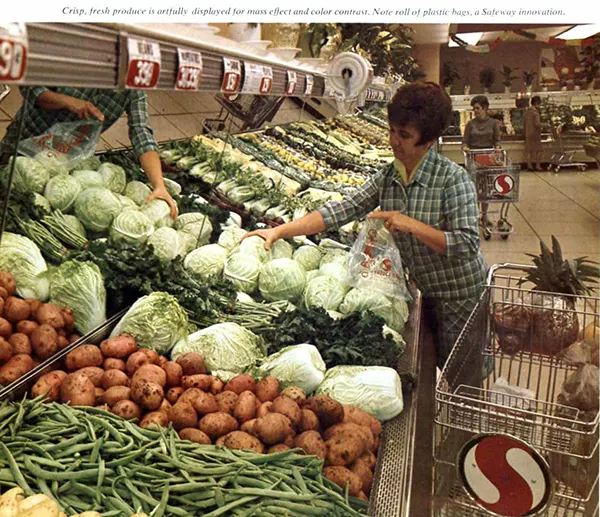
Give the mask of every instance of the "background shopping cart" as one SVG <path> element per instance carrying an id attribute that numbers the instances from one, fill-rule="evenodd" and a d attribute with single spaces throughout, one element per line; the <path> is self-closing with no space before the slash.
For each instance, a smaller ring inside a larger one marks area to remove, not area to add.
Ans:
<path id="1" fill-rule="evenodd" d="M 557 174 L 561 168 L 571 167 L 575 167 L 582 172 L 587 169 L 587 163 L 574 161 L 575 153 L 584 151 L 584 145 L 590 137 L 590 133 L 583 131 L 578 131 L 570 130 L 568 131 L 553 131 L 554 139 L 554 150 L 548 166 L 548 170 L 554 170 Z"/>
<path id="2" fill-rule="evenodd" d="M 489 210 L 483 216 L 480 224 L 484 238 L 488 241 L 493 234 L 498 234 L 506 241 L 514 229 L 508 218 L 510 204 L 517 202 L 519 198 L 520 166 L 512 164 L 507 156 L 506 151 L 494 149 L 471 149 L 464 152 L 465 166 L 475 183 L 478 201 L 483 204 L 500 203 L 500 210 Z"/>
<path id="3" fill-rule="evenodd" d="M 499 433 L 521 439 L 545 459 L 551 492 L 548 505 L 537 515 L 569 517 L 598 515 L 598 411 L 585 411 L 563 404 L 559 395 L 563 389 L 563 383 L 583 366 L 536 351 L 535 335 L 532 331 L 523 333 L 521 349 L 512 355 L 500 346 L 499 331 L 503 318 L 514 316 L 518 310 L 548 311 L 547 304 L 557 294 L 538 292 L 535 297 L 519 283 L 523 271 L 531 267 L 506 264 L 492 267 L 489 284 L 463 330 L 444 368 L 436 388 L 436 401 L 434 451 L 434 516 L 486 517 L 496 515 L 482 507 L 467 491 L 458 467 L 459 452 L 469 440 L 483 433 Z M 600 314 L 600 298 L 579 296 L 573 310 L 564 310 L 576 314 L 581 329 L 593 322 L 597 325 Z M 482 365 L 492 360 L 494 369 L 491 375 L 482 379 Z"/>

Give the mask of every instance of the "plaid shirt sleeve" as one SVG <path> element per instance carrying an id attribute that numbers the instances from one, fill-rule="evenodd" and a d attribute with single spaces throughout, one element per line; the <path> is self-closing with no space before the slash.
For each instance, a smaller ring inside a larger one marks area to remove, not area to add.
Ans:
<path id="1" fill-rule="evenodd" d="M 359 219 L 375 209 L 379 205 L 380 197 L 380 192 L 386 170 L 384 169 L 367 180 L 354 196 L 345 198 L 340 201 L 331 201 L 322 206 L 319 210 L 324 220 L 327 229 L 333 229 L 338 228 L 351 221 Z"/>
<path id="2" fill-rule="evenodd" d="M 451 260 L 458 260 L 475 257 L 479 252 L 480 244 L 478 224 L 479 220 L 479 214 L 475 188 L 466 171 L 462 170 L 456 165 L 457 170 L 454 176 L 445 189 L 445 211 L 449 230 L 444 232 L 446 241 L 446 257 Z"/>
<path id="3" fill-rule="evenodd" d="M 129 92 L 130 97 L 130 101 L 127 105 L 126 110 L 128 116 L 129 136 L 133 147 L 138 158 L 143 154 L 149 151 L 157 151 L 159 149 L 154 137 L 153 130 L 149 127 L 148 120 L 147 101 L 145 93 L 140 91 Z"/>
<path id="4" fill-rule="evenodd" d="M 49 90 L 47 87 L 39 86 L 20 86 L 19 90 L 24 99 L 28 91 L 29 93 L 29 102 L 33 105 L 37 99 L 38 96 L 42 93 Z"/>

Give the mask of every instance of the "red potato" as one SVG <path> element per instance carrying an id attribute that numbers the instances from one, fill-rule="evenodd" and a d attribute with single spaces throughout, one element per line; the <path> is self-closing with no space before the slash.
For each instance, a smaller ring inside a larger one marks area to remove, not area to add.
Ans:
<path id="1" fill-rule="evenodd" d="M 142 412 L 141 408 L 134 402 L 129 400 L 121 400 L 115 404 L 112 408 L 112 413 L 125 419 L 134 419 L 138 420 L 141 416 Z"/>
<path id="2" fill-rule="evenodd" d="M 124 372 L 125 372 L 125 363 L 122 359 L 107 357 L 109 358 L 105 358 L 103 365 L 104 370 L 118 370 Z"/>
<path id="3" fill-rule="evenodd" d="M 233 415 L 234 410 L 238 400 L 238 395 L 231 391 L 225 391 L 215 396 L 218 406 L 219 404 L 220 411 L 228 413 Z"/>
<path id="4" fill-rule="evenodd" d="M 62 327 L 61 329 L 57 329 L 57 332 L 58 336 L 61 336 L 66 338 L 66 333 L 64 329 Z"/>
<path id="5" fill-rule="evenodd" d="M 42 324 L 32 332 L 30 339 L 32 347 L 34 353 L 39 359 L 44 360 L 53 356 L 58 350 L 58 335 L 55 329 L 51 326 L 47 324 Z M 94 366 L 94 364 L 83 364 L 77 368 L 72 369 L 77 369 L 86 366 Z"/>
<path id="6" fill-rule="evenodd" d="M 113 407 L 116 403 L 122 400 L 131 400 L 131 388 L 124 386 L 113 386 L 106 390 L 103 396 L 103 402 L 106 403 L 109 407 Z"/>
<path id="7" fill-rule="evenodd" d="M 206 391 L 210 389 L 212 382 L 213 377 L 209 375 L 203 374 L 194 374 L 196 375 L 184 376 L 182 378 L 182 386 L 184 389 L 195 388 L 201 389 L 202 391 Z"/>
<path id="8" fill-rule="evenodd" d="M 66 365 L 68 370 L 72 371 L 91 366 L 95 366 L 99 367 L 102 366 L 104 359 L 100 348 L 94 345 L 88 344 L 84 344 L 67 354 L 66 359 Z M 32 345 L 34 340 L 32 336 Z M 43 324 L 40 328 L 44 326 Z"/>
<path id="9" fill-rule="evenodd" d="M 64 318 L 58 306 L 52 303 L 47 303 L 40 306 L 35 313 L 35 318 L 37 322 L 41 325 L 45 324 L 49 325 L 55 329 L 59 329 L 64 328 L 65 324 Z"/>
<path id="10" fill-rule="evenodd" d="M 214 395 L 200 391 L 200 392 L 193 402 L 193 405 L 195 409 L 200 416 L 203 416 L 210 413 L 214 413 L 220 411 L 219 405 Z"/>
<path id="11" fill-rule="evenodd" d="M 258 400 L 252 391 L 243 391 L 238 397 L 233 411 L 233 415 L 238 421 L 242 423 L 255 418 L 257 410 L 256 402 Z"/>
<path id="12" fill-rule="evenodd" d="M 102 341 L 100 345 L 100 349 L 105 357 L 124 359 L 128 357 L 137 351 L 137 345 L 134 337 L 128 334 L 121 334 L 121 335 Z"/>
<path id="13" fill-rule="evenodd" d="M 41 307 L 42 303 L 40 300 L 34 298 L 30 298 L 25 300 L 29 305 L 31 316 L 32 314 L 35 318 L 36 311 Z"/>
<path id="14" fill-rule="evenodd" d="M 81 369 L 77 371 L 87 376 L 93 383 L 95 387 L 101 387 L 105 389 L 102 385 L 103 376 L 105 372 L 100 367 L 92 366 L 90 367 L 86 367 Z"/>
<path id="15" fill-rule="evenodd" d="M 69 344 L 71 344 L 81 339 L 81 336 L 77 334 L 71 334 L 68 338 Z"/>
<path id="16" fill-rule="evenodd" d="M 0 287 L 0 299 L 4 302 L 9 295 L 5 288 L 4 287 Z"/>
<path id="17" fill-rule="evenodd" d="M 37 322 L 28 320 L 24 320 L 26 321 L 21 321 L 17 323 L 15 329 L 18 333 L 22 333 L 28 336 L 30 336 L 35 329 L 39 326 Z"/>
<path id="18" fill-rule="evenodd" d="M 104 404 L 104 396 L 105 390 L 99 387 L 95 387 L 94 393 L 95 395 L 95 400 L 94 405 L 96 406 Z"/>
<path id="19" fill-rule="evenodd" d="M 238 395 L 245 391 L 255 392 L 254 391 L 256 388 L 256 380 L 250 375 L 246 374 L 242 374 L 235 377 L 228 382 L 224 387 L 224 391 L 232 391 Z"/>
<path id="20" fill-rule="evenodd" d="M 15 294 L 16 290 L 16 282 L 13 276 L 8 272 L 4 271 L 0 271 L 0 286 L 5 289 L 8 295 L 11 296 Z"/>
<path id="21" fill-rule="evenodd" d="M 134 374 L 141 366 L 145 365 L 150 364 L 150 360 L 144 352 L 140 351 L 136 351 L 129 356 L 126 362 L 126 373 L 132 378 Z"/>
<path id="22" fill-rule="evenodd" d="M 352 464 L 356 460 L 367 450 L 360 436 L 346 434 L 342 435 L 338 435 L 326 441 L 327 449 L 327 455 L 326 464 L 334 466 L 344 466 Z"/>
<path id="23" fill-rule="evenodd" d="M 172 387 L 167 391 L 166 398 L 171 404 L 175 404 L 180 397 L 184 392 L 183 388 L 179 387 Z"/>
<path id="24" fill-rule="evenodd" d="M 55 372 L 51 372 L 40 377 L 31 389 L 31 395 L 35 398 L 44 395 L 46 396 L 45 401 L 48 402 L 55 402 L 59 400 L 60 396 L 62 381 L 63 380 L 61 376 Z"/>
<path id="25" fill-rule="evenodd" d="M 308 409 L 302 409 L 301 412 L 300 422 L 298 426 L 299 432 L 302 432 L 312 430 L 318 431 L 320 428 L 319 420 L 314 412 Z"/>
<path id="26" fill-rule="evenodd" d="M 357 460 L 350 466 L 350 470 L 354 473 L 361 479 L 362 485 L 362 491 L 367 495 L 371 494 L 370 493 L 373 480 L 373 473 L 369 467 L 363 462 Z"/>
<path id="27" fill-rule="evenodd" d="M 168 358 L 164 357 L 166 356 L 159 355 L 158 362 L 156 363 L 157 365 L 158 366 L 164 369 L 166 364 L 169 362 Z"/>
<path id="28" fill-rule="evenodd" d="M 31 313 L 30 306 L 25 300 L 12 296 L 10 296 L 5 300 L 3 314 L 5 319 L 14 324 L 20 321 L 27 320 Z"/>
<path id="29" fill-rule="evenodd" d="M 67 338 L 66 337 L 59 334 L 57 339 L 57 343 L 58 349 L 59 351 L 64 349 L 65 348 L 70 344 Z"/>
<path id="30" fill-rule="evenodd" d="M 382 424 L 377 418 L 365 411 L 357 407 L 349 406 L 343 406 L 344 413 L 344 417 L 343 421 L 369 427 L 374 437 L 378 437 L 381 433 L 382 429 Z"/>
<path id="31" fill-rule="evenodd" d="M 172 406 L 172 405 L 165 397 L 162 402 L 158 409 L 158 411 L 162 411 L 168 413 Z"/>
<path id="32" fill-rule="evenodd" d="M 285 444 L 281 443 L 282 444 L 277 444 L 271 447 L 267 450 L 267 454 L 271 454 L 279 452 L 283 452 L 287 451 L 291 449 L 291 447 Z"/>
<path id="33" fill-rule="evenodd" d="M 265 402 L 261 404 L 261 405 L 257 411 L 257 418 L 259 418 L 273 411 L 272 406 L 273 408 L 273 402 L 268 401 L 270 402 Z"/>
<path id="34" fill-rule="evenodd" d="M 71 334 L 73 332 L 75 324 L 75 317 L 72 310 L 66 307 L 61 307 L 60 311 L 65 323 L 64 330 L 67 334 Z"/>
<path id="35" fill-rule="evenodd" d="M 201 389 L 195 388 L 188 388 L 190 389 L 185 389 L 183 393 L 180 395 L 179 399 L 190 403 L 193 405 L 195 400 L 199 396 L 203 393 Z"/>
<path id="36" fill-rule="evenodd" d="M 13 330 L 12 331 L 12 326 L 10 322 L 4 318 L 0 318 L 0 337 L 7 338 L 12 334 Z"/>
<path id="37" fill-rule="evenodd" d="M 53 370 L 53 374 L 54 372 L 61 380 L 61 382 L 66 378 L 68 374 L 64 371 L 62 370 Z"/>
<path id="38" fill-rule="evenodd" d="M 204 432 L 212 439 L 216 439 L 238 429 L 239 425 L 233 416 L 227 413 L 221 412 L 207 414 L 200 420 L 199 425 L 200 430 Z"/>
<path id="39" fill-rule="evenodd" d="M 258 418 L 254 426 L 254 431 L 257 437 L 266 445 L 272 445 L 284 442 L 291 435 L 293 435 L 293 431 L 290 420 L 284 415 L 277 413 L 269 413 L 262 417 Z"/>
<path id="40" fill-rule="evenodd" d="M 256 386 L 255 393 L 258 398 L 261 402 L 274 401 L 280 394 L 280 387 L 279 382 L 276 378 L 272 376 L 268 376 L 258 382 Z"/>
<path id="41" fill-rule="evenodd" d="M 327 395 L 318 395 L 306 400 L 303 404 L 303 408 L 312 410 L 317 416 L 324 429 L 334 425 L 342 422 L 344 418 L 344 409 L 342 405 Z"/>
<path id="42" fill-rule="evenodd" d="M 11 358 L 13 354 L 13 346 L 10 342 L 5 340 L 5 339 L 0 337 L 0 364 L 3 364 Z"/>
<path id="43" fill-rule="evenodd" d="M 34 362 L 30 355 L 23 354 L 18 354 L 12 356 L 5 364 L 0 367 L 0 384 L 5 386 L 13 382 L 34 368 Z"/>
<path id="44" fill-rule="evenodd" d="M 0 296 L 0 317 L 4 316 L 3 315 L 5 302 L 5 298 L 4 298 Z"/>
<path id="45" fill-rule="evenodd" d="M 324 467 L 323 473 L 325 477 L 336 484 L 345 491 L 346 485 L 348 485 L 349 494 L 356 497 L 361 492 L 362 482 L 358 476 L 347 468 L 338 466 L 334 466 L 332 467 Z"/>
<path id="46" fill-rule="evenodd" d="M 134 382 L 138 379 L 145 379 L 151 382 L 154 382 L 158 384 L 163 388 L 166 386 L 167 377 L 166 373 L 163 369 L 158 366 L 154 364 L 146 364 L 137 369 L 134 375 L 133 374 L 132 382 Z"/>
<path id="47" fill-rule="evenodd" d="M 294 445 L 304 450 L 307 454 L 316 456 L 320 459 L 325 459 L 327 452 L 327 447 L 320 434 L 316 431 L 307 431 L 295 437 Z"/>
<path id="48" fill-rule="evenodd" d="M 216 439 L 214 444 L 217 446 L 219 446 L 224 447 L 224 443 L 226 436 L 227 435 L 223 435 Z"/>
<path id="49" fill-rule="evenodd" d="M 207 372 L 202 356 L 199 354 L 192 352 L 184 354 L 178 358 L 176 362 L 182 367 L 183 375 L 187 376 L 199 374 L 206 374 Z"/>
<path id="50" fill-rule="evenodd" d="M 212 444 L 210 437 L 205 433 L 198 429 L 194 428 L 183 428 L 178 433 L 180 438 L 186 440 L 201 444 L 208 445 Z"/>
<path id="51" fill-rule="evenodd" d="M 286 438 L 282 443 L 292 448 L 294 447 L 296 435 L 294 430 L 292 428 L 292 431 Z"/>
<path id="52" fill-rule="evenodd" d="M 169 422 L 168 420 L 168 416 L 165 412 L 161 411 L 154 411 L 146 414 L 142 419 L 139 425 L 143 428 L 163 427 L 167 427 Z"/>
<path id="53" fill-rule="evenodd" d="M 353 436 L 359 438 L 363 443 L 365 450 L 375 451 L 375 439 L 371 431 L 370 427 L 363 426 L 350 422 L 343 422 L 345 423 L 337 424 L 328 428 L 324 433 L 325 440 L 330 440 L 331 438 L 344 437 L 349 437 Z"/>
<path id="54" fill-rule="evenodd" d="M 260 454 L 263 454 L 265 450 L 265 446 L 255 437 L 242 431 L 234 431 L 227 434 L 224 440 L 223 445 L 231 449 L 238 450 L 250 450 Z"/>
<path id="55" fill-rule="evenodd" d="M 257 420 L 258 419 L 254 418 L 245 422 L 241 425 L 240 430 L 249 434 L 254 435 L 254 426 Z"/>
<path id="56" fill-rule="evenodd" d="M 216 395 L 222 392 L 224 388 L 224 383 L 217 377 L 213 377 L 210 388 L 210 392 L 214 395 Z"/>
<path id="57" fill-rule="evenodd" d="M 139 379 L 132 383 L 131 389 L 132 399 L 143 408 L 149 410 L 155 410 L 159 408 L 164 397 L 164 392 L 162 388 L 159 384 L 142 379 Z"/>
<path id="58" fill-rule="evenodd" d="M 192 404 L 184 401 L 179 401 L 174 405 L 172 406 L 168 412 L 168 417 L 173 426 L 177 431 L 185 428 L 195 428 L 198 424 L 198 416 Z"/>
<path id="59" fill-rule="evenodd" d="M 276 413 L 280 413 L 288 417 L 295 428 L 301 423 L 301 415 L 300 408 L 296 402 L 290 398 L 286 396 L 278 396 L 273 402 L 272 411 Z"/>
<path id="60" fill-rule="evenodd" d="M 68 375 L 63 381 L 61 387 L 61 402 L 76 406 L 93 406 L 95 402 L 95 388 L 92 381 L 85 375 L 79 372 L 75 372 Z"/>
<path id="61" fill-rule="evenodd" d="M 150 360 L 150 364 L 158 365 L 159 361 L 159 356 L 157 352 L 153 350 L 146 348 L 140 348 L 139 351 L 143 352 L 149 359 Z"/>
<path id="62" fill-rule="evenodd" d="M 359 462 L 363 463 L 372 471 L 376 468 L 377 459 L 374 453 L 370 451 L 367 451 L 357 459 L 354 463 L 355 464 Z"/>
<path id="63" fill-rule="evenodd" d="M 101 387 L 106 390 L 114 386 L 129 386 L 129 379 L 127 375 L 123 372 L 119 370 L 114 369 L 110 370 L 103 371 L 103 374 L 101 378 Z"/>
<path id="64" fill-rule="evenodd" d="M 183 374 L 182 366 L 177 363 L 168 360 L 162 368 L 166 374 L 166 387 L 173 387 L 180 386 Z"/>

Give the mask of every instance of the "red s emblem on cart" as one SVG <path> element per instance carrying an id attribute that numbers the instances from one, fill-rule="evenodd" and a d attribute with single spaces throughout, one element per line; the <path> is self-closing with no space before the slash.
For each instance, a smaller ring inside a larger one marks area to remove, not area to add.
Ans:
<path id="1" fill-rule="evenodd" d="M 494 190 L 498 193 L 502 195 L 507 195 L 513 190 L 515 181 L 512 176 L 508 174 L 501 174 L 495 178 L 494 183 Z"/>

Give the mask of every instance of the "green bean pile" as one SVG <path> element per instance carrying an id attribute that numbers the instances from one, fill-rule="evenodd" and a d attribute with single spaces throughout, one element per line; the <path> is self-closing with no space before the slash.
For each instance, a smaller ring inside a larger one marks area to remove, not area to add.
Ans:
<path id="1" fill-rule="evenodd" d="M 67 514 L 96 510 L 106 517 L 129 516 L 141 510 L 154 517 L 173 516 L 195 516 L 209 517 L 228 516 L 243 517 L 364 516 L 367 503 L 351 497 L 322 476 L 322 462 L 314 457 L 297 454 L 295 450 L 265 455 L 199 444 L 180 439 L 172 428 L 153 430 L 140 428 L 130 422 L 97 408 L 68 406 L 35 399 L 0 405 L 0 486 L 22 488 L 27 495 L 42 493 L 55 500 Z"/>

